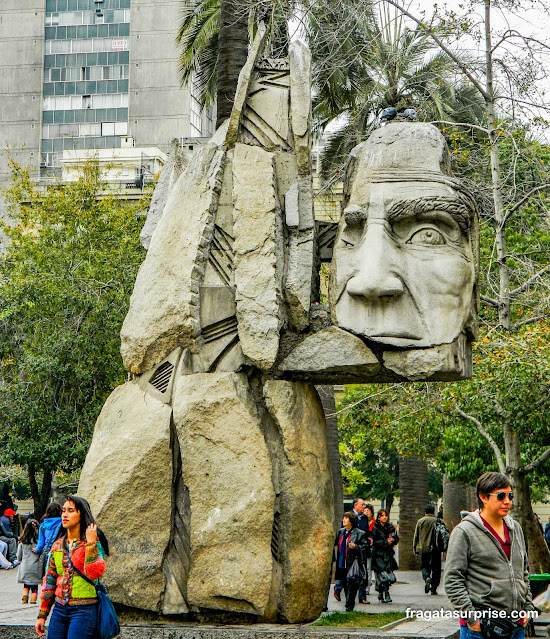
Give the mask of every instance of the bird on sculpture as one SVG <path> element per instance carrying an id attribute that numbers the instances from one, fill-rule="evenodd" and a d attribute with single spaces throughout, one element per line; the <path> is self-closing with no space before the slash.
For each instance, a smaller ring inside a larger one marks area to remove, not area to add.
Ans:
<path id="1" fill-rule="evenodd" d="M 410 121 L 417 121 L 418 117 L 416 110 L 412 108 L 407 108 L 399 115 L 403 118 Z"/>
<path id="2" fill-rule="evenodd" d="M 382 125 L 384 125 L 388 122 L 394 119 L 397 115 L 397 111 L 395 107 L 386 107 L 382 112 L 380 116 L 380 121 Z"/>

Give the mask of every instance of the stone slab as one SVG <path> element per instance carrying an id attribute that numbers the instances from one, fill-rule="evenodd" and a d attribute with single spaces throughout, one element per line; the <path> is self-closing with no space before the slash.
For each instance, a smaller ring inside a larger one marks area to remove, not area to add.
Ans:
<path id="1" fill-rule="evenodd" d="M 252 397 L 246 375 L 233 373 L 206 373 L 181 376 L 176 382 L 173 398 L 174 420 L 181 451 L 183 481 L 189 492 L 191 511 L 189 545 L 190 568 L 187 586 L 188 605 L 209 609 L 262 615 L 268 603 L 272 573 L 271 538 L 275 496 L 272 483 L 272 467 L 256 406 Z"/>
<path id="2" fill-rule="evenodd" d="M 243 353 L 254 365 L 263 370 L 268 370 L 273 366 L 278 352 L 280 331 L 283 323 L 282 283 L 283 271 L 283 243 L 282 222 L 275 185 L 274 154 L 257 147 L 237 143 L 235 147 L 233 160 L 234 216 L 234 246 L 236 299 L 239 334 Z"/>
<path id="3" fill-rule="evenodd" d="M 331 326 L 308 337 L 296 348 L 290 353 L 281 366 L 285 376 L 308 379 L 312 379 L 317 383 L 337 377 L 361 377 L 365 381 L 369 381 L 379 373 L 381 368 L 377 358 L 363 342 L 356 336 L 337 327 Z"/>
<path id="4" fill-rule="evenodd" d="M 199 288 L 202 284 L 222 179 L 225 152 L 213 144 L 208 144 L 197 149 L 193 154 L 187 169 L 180 177 L 173 188 L 161 218 L 154 231 L 146 258 L 139 271 L 130 301 L 130 307 L 121 330 L 121 351 L 125 367 L 133 373 L 143 373 L 162 361 L 177 346 L 194 348 L 196 339 L 200 333 L 199 310 Z"/>

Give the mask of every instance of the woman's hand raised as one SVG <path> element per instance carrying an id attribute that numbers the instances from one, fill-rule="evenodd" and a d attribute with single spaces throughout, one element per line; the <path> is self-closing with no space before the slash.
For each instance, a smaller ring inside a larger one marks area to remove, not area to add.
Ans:
<path id="1" fill-rule="evenodd" d="M 97 524 L 93 523 L 91 523 L 86 529 L 86 539 L 87 543 L 97 543 L 98 539 L 97 530 Z"/>

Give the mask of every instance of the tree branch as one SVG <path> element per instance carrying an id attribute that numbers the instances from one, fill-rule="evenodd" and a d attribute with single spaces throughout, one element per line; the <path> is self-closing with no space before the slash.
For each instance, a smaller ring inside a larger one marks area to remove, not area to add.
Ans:
<path id="1" fill-rule="evenodd" d="M 475 124 L 467 123 L 455 122 L 439 120 L 430 121 L 431 124 L 436 124 L 440 123 L 452 126 L 460 126 L 472 128 L 477 129 L 488 135 L 489 131 L 485 128 Z"/>
<path id="2" fill-rule="evenodd" d="M 461 417 L 474 423 L 480 433 L 487 441 L 495 454 L 500 472 L 506 475 L 506 466 L 503 459 L 502 454 L 496 442 L 476 418 L 463 412 L 459 407 L 455 405 L 454 408 Z"/>
<path id="3" fill-rule="evenodd" d="M 498 300 L 493 299 L 483 295 L 480 295 L 480 299 L 487 304 L 496 308 L 498 308 L 500 304 Z"/>
<path id="4" fill-rule="evenodd" d="M 548 267 L 545 267 L 542 269 L 526 281 L 524 284 L 510 292 L 510 298 L 513 298 L 522 293 L 526 291 L 533 282 L 537 280 L 540 276 L 546 272 Z"/>
<path id="5" fill-rule="evenodd" d="M 522 474 L 525 475 L 531 472 L 540 465 L 550 458 L 550 448 L 547 448 L 536 460 L 526 466 L 525 466 L 520 469 Z"/>
<path id="6" fill-rule="evenodd" d="M 484 87 L 472 76 L 467 67 L 443 42 L 439 37 L 434 34 L 432 29 L 426 26 L 424 23 L 398 4 L 395 0 L 384 0 L 398 9 L 402 14 L 407 16 L 422 28 L 436 43 L 458 66 L 473 84 L 483 97 L 485 101 L 488 101 L 490 97 Z"/>
<path id="7" fill-rule="evenodd" d="M 530 324 L 535 323 L 543 319 L 545 319 L 545 316 L 538 316 L 536 317 L 530 318 L 522 321 L 514 325 L 513 328 L 514 331 L 521 327 L 522 326 Z"/>
<path id="8" fill-rule="evenodd" d="M 545 184 L 535 188 L 525 195 L 521 200 L 508 210 L 500 225 L 500 229 L 504 228 L 508 220 L 511 216 L 517 210 L 535 193 L 542 190 L 550 189 L 550 183 Z"/>

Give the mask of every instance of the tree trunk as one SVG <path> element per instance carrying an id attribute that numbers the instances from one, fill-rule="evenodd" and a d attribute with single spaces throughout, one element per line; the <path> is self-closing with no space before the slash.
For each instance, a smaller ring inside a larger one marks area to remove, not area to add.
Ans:
<path id="1" fill-rule="evenodd" d="M 467 510 L 472 511 L 477 510 L 479 507 L 476 491 L 476 486 L 466 486 L 467 506 Z"/>
<path id="2" fill-rule="evenodd" d="M 469 510 L 469 505 L 468 486 L 463 483 L 450 481 L 445 474 L 443 477 L 443 505 L 444 521 L 450 531 L 461 521 L 460 510 Z"/>
<path id="3" fill-rule="evenodd" d="M 385 501 L 385 508 L 387 509 L 389 518 L 390 518 L 391 514 L 391 509 L 393 505 L 394 499 L 394 493 L 390 491 L 389 490 L 386 494 Z M 376 513 L 374 513 L 375 515 L 376 517 Z"/>
<path id="4" fill-rule="evenodd" d="M 248 23 L 249 5 L 239 0 L 221 0 L 218 63 L 217 96 L 217 114 L 216 129 L 230 116 L 233 105 L 239 74 L 246 61 L 248 53 Z"/>
<path id="5" fill-rule="evenodd" d="M 494 214 L 495 234 L 499 273 L 499 323 L 506 331 L 511 329 L 510 308 L 511 300 L 510 296 L 509 273 L 507 258 L 507 247 L 506 238 L 505 215 L 502 199 L 502 189 L 500 173 L 500 163 L 498 154 L 499 140 L 499 135 L 496 124 L 494 105 L 493 66 L 491 32 L 491 0 L 485 0 L 486 78 L 487 82 L 485 102 L 490 145 L 490 155 Z"/>
<path id="6" fill-rule="evenodd" d="M 524 475 L 520 472 L 512 471 L 511 476 L 514 493 L 512 515 L 520 524 L 524 532 L 528 552 L 529 570 L 531 574 L 540 573 L 547 573 L 550 568 L 549 552 L 541 531 L 533 511 L 531 501 L 529 484 Z"/>
<path id="7" fill-rule="evenodd" d="M 399 567 L 404 570 L 420 570 L 420 558 L 413 555 L 413 540 L 416 523 L 425 513 L 425 507 L 429 501 L 428 472 L 426 461 L 417 456 L 411 457 L 400 457 L 399 470 L 400 503 L 399 546 Z"/>
<path id="8" fill-rule="evenodd" d="M 522 464 L 519 438 L 517 433 L 508 420 L 503 419 L 503 427 L 507 472 L 510 482 L 515 494 L 512 507 L 512 515 L 520 524 L 523 530 L 527 546 L 530 573 L 548 572 L 550 565 L 548 550 L 532 508 L 528 481 L 522 471 Z"/>
<path id="9" fill-rule="evenodd" d="M 34 518 L 39 520 L 45 512 L 48 505 L 51 491 L 53 472 L 49 469 L 44 470 L 42 484 L 38 501 L 34 501 Z"/>
<path id="10" fill-rule="evenodd" d="M 30 463 L 27 470 L 32 500 L 33 500 L 35 510 L 40 499 L 40 495 L 38 485 L 36 478 L 36 470 L 34 464 Z"/>
<path id="11" fill-rule="evenodd" d="M 335 532 L 340 527 L 344 510 L 343 509 L 343 484 L 339 451 L 338 427 L 333 386 L 325 385 L 320 385 L 315 387 L 321 399 L 327 425 L 327 434 L 329 461 L 332 475 L 334 491 L 334 520 Z"/>

